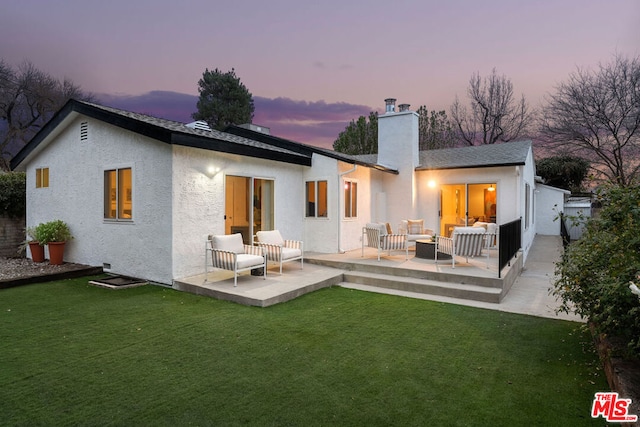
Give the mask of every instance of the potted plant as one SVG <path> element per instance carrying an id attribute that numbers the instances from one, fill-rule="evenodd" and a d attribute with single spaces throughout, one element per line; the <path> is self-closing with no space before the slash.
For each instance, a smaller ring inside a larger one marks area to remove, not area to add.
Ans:
<path id="1" fill-rule="evenodd" d="M 64 251 L 65 242 L 73 238 L 73 237 L 67 224 L 61 220 L 55 220 L 48 222 L 39 224 L 36 228 L 35 235 L 41 246 L 42 245 L 48 244 L 50 260 L 50 264 L 55 265 L 59 265 L 63 263 Z"/>
<path id="2" fill-rule="evenodd" d="M 38 240 L 36 236 L 36 227 L 26 227 L 25 232 L 26 240 L 21 244 L 19 254 L 26 250 L 27 245 L 30 250 L 32 261 L 37 263 L 44 262 L 45 259 L 44 254 L 44 247 Z"/>

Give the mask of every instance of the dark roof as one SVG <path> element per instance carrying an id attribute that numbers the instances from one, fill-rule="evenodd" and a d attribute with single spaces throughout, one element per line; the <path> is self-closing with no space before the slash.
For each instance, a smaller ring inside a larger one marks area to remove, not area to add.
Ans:
<path id="1" fill-rule="evenodd" d="M 416 170 L 459 169 L 464 168 L 492 167 L 503 166 L 524 165 L 530 148 L 532 144 L 530 140 L 512 142 L 497 144 L 419 151 L 419 165 Z M 359 160 L 365 163 L 377 164 L 378 160 L 378 154 L 368 154 L 355 156 Z"/>
<path id="2" fill-rule="evenodd" d="M 95 104 L 76 100 L 69 100 L 35 136 L 15 155 L 10 164 L 12 170 L 17 168 L 56 128 L 72 114 L 76 113 L 91 117 L 124 129 L 170 144 L 180 145 L 265 159 L 308 166 L 311 166 L 311 155 L 254 140 L 240 136 L 214 130 L 208 131 L 191 128 L 182 123 Z"/>
<path id="3" fill-rule="evenodd" d="M 530 140 L 522 141 L 454 148 L 421 151 L 419 155 L 420 164 L 415 170 L 427 170 L 450 169 L 506 166 L 524 165 L 532 145 Z"/>
<path id="4" fill-rule="evenodd" d="M 263 133 L 240 126 L 230 126 L 225 129 L 225 132 L 255 140 L 278 147 L 283 148 L 307 155 L 318 154 L 351 164 L 356 164 L 396 174 L 399 172 L 395 169 L 391 169 L 377 164 L 375 161 L 371 162 L 363 161 L 362 156 L 354 156 L 315 146 L 308 145 Z"/>

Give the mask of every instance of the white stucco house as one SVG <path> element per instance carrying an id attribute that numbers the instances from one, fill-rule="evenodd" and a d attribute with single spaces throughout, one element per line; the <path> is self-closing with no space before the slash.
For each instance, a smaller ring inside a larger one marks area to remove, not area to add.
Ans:
<path id="1" fill-rule="evenodd" d="M 360 249 L 362 228 L 367 222 L 387 222 L 394 228 L 404 219 L 420 218 L 438 234 L 447 234 L 451 226 L 480 221 L 502 224 L 521 219 L 522 250 L 525 259 L 536 232 L 536 215 L 547 215 L 553 207 L 536 202 L 535 165 L 530 141 L 418 152 L 418 114 L 405 107 L 396 113 L 394 105 L 387 106 L 387 112 L 379 117 L 379 154 L 356 157 L 271 136 L 257 125 L 233 126 L 223 133 L 71 99 L 11 161 L 11 168 L 27 173 L 27 226 L 59 218 L 68 223 L 75 238 L 66 248 L 65 261 L 104 267 L 105 271 L 137 277 L 164 284 L 203 272 L 205 236 L 240 232 L 248 243 L 258 230 L 279 229 L 286 239 L 304 240 L 305 251 L 332 253 Z"/>

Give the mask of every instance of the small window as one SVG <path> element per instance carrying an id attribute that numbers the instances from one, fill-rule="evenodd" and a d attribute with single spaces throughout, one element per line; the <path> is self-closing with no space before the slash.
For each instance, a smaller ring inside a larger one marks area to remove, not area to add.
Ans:
<path id="1" fill-rule="evenodd" d="M 531 192 L 530 187 L 528 183 L 526 183 L 525 186 L 525 213 L 524 211 L 525 217 L 525 229 L 528 229 L 530 224 L 530 208 Z"/>
<path id="2" fill-rule="evenodd" d="M 328 217 L 327 200 L 327 181 L 308 181 L 306 184 L 306 208 L 305 206 L 306 217 Z"/>
<path id="3" fill-rule="evenodd" d="M 357 183 L 352 181 L 345 181 L 344 188 L 345 217 L 346 218 L 353 218 L 357 217 Z"/>
<path id="4" fill-rule="evenodd" d="M 45 188 L 49 187 L 49 168 L 37 168 L 36 171 L 36 188 Z"/>
<path id="5" fill-rule="evenodd" d="M 80 125 L 80 139 L 81 141 L 85 141 L 88 140 L 88 122 L 82 122 Z"/>
<path id="6" fill-rule="evenodd" d="M 129 220 L 133 219 L 132 212 L 132 173 L 131 168 L 118 169 L 108 170 L 104 172 L 104 219 Z"/>

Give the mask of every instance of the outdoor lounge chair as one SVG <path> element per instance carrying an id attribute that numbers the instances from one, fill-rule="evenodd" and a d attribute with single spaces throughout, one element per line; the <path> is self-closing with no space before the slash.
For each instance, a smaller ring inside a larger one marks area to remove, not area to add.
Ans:
<path id="1" fill-rule="evenodd" d="M 301 263 L 301 270 L 303 267 L 303 242 L 294 240 L 284 240 L 278 230 L 272 230 L 268 231 L 258 231 L 256 234 L 256 244 L 264 249 L 268 261 L 273 261 L 279 263 L 280 269 L 280 274 L 282 274 L 282 266 L 284 262 L 294 261 L 299 259 Z"/>
<path id="2" fill-rule="evenodd" d="M 380 262 L 380 253 L 383 251 L 388 251 L 389 256 L 391 251 L 392 250 L 401 250 L 405 251 L 405 256 L 408 260 L 408 247 L 407 234 L 388 234 L 386 224 L 371 223 L 367 223 L 362 232 L 362 257 L 364 257 L 364 248 L 365 246 L 377 249 L 377 257 Z"/>
<path id="3" fill-rule="evenodd" d="M 205 282 L 207 281 L 208 271 L 208 253 L 211 252 L 212 267 L 233 271 L 234 273 L 234 287 L 237 287 L 237 281 L 238 273 L 245 271 L 259 268 L 263 268 L 263 279 L 266 279 L 266 258 L 261 247 L 248 245 L 244 244 L 240 233 L 229 235 L 209 235 L 205 247 Z"/>
<path id="4" fill-rule="evenodd" d="M 452 268 L 455 268 L 455 257 L 458 256 L 466 257 L 466 261 L 468 264 L 468 257 L 482 256 L 482 250 L 485 246 L 485 238 L 486 232 L 484 227 L 454 227 L 451 237 L 438 236 L 436 240 L 435 257 L 436 264 L 438 261 L 438 252 L 444 253 L 450 255 L 452 260 Z M 488 265 L 488 250 L 487 252 L 487 267 Z"/>
<path id="5" fill-rule="evenodd" d="M 416 241 L 422 239 L 426 240 L 430 240 L 434 234 L 433 229 L 424 228 L 423 221 L 422 219 L 418 220 L 402 220 L 399 233 L 406 233 L 407 235 L 408 244 L 412 244 L 415 245 Z"/>

